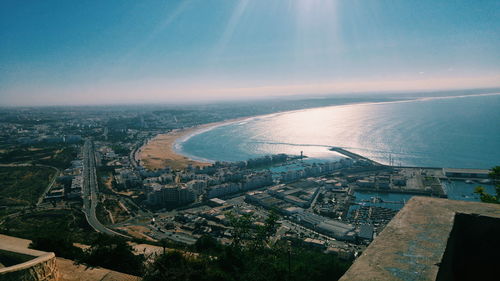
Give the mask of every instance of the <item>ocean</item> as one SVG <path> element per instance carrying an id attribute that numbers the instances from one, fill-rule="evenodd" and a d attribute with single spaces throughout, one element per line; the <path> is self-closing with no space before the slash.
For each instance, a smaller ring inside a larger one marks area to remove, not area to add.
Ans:
<path id="1" fill-rule="evenodd" d="M 394 165 L 431 167 L 476 168 L 487 169 L 500 164 L 500 94 L 492 95 L 481 95 L 417 99 L 409 101 L 370 103 L 320 107 L 254 117 L 220 126 L 191 135 L 178 141 L 175 146 L 177 152 L 198 160 L 221 161 L 236 161 L 270 154 L 283 153 L 299 155 L 301 151 L 308 157 L 322 161 L 339 159 L 341 156 L 327 149 L 332 146 L 341 147 L 388 165 L 391 158 Z"/>

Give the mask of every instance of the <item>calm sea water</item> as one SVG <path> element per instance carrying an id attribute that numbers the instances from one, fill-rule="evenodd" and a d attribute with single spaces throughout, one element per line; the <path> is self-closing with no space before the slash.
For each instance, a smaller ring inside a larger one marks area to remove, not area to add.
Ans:
<path id="1" fill-rule="evenodd" d="M 309 157 L 325 160 L 339 158 L 339 155 L 327 149 L 332 146 L 342 147 L 388 165 L 390 156 L 396 165 L 469 168 L 490 168 L 495 165 L 500 165 L 500 95 L 487 95 L 449 98 L 427 99 L 404 102 L 361 104 L 323 107 L 257 117 L 211 129 L 180 141 L 175 145 L 178 152 L 197 159 L 229 161 L 243 160 L 263 155 L 279 153 L 298 154 L 302 151 Z"/>

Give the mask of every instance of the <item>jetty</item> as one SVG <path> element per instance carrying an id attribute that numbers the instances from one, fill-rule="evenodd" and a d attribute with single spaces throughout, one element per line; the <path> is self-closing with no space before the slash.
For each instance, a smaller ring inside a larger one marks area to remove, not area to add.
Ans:
<path id="1" fill-rule="evenodd" d="M 365 161 L 373 165 L 378 166 L 387 166 L 373 160 L 363 156 L 347 150 L 343 148 L 339 147 L 332 147 L 328 150 L 333 151 L 339 153 L 348 157 L 354 160 L 363 161 Z"/>
<path id="2" fill-rule="evenodd" d="M 393 193 L 408 194 L 446 198 L 448 194 L 443 182 L 457 181 L 477 182 L 483 184 L 487 184 L 493 182 L 489 178 L 490 170 L 484 169 L 444 168 L 438 167 L 422 167 L 400 166 L 386 165 L 340 147 L 332 147 L 328 150 L 336 152 L 356 161 L 363 163 L 360 168 L 355 169 L 345 170 L 344 173 L 350 174 L 351 179 L 349 186 L 351 191 Z"/>

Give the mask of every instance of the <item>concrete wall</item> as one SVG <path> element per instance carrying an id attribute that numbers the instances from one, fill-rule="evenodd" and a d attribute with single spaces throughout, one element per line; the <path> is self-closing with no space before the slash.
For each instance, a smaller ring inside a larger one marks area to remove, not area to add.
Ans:
<path id="1" fill-rule="evenodd" d="M 30 260 L 22 263 L 0 269 L 0 281 L 55 281 L 59 280 L 58 275 L 58 271 L 56 262 L 56 258 L 54 253 L 48 253 L 38 257 L 34 257 Z"/>

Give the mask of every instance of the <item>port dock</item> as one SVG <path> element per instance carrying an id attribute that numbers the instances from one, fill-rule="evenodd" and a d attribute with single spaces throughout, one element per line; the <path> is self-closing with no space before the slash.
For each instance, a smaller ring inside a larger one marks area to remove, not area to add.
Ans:
<path id="1" fill-rule="evenodd" d="M 352 152 L 340 147 L 332 147 L 328 150 L 333 151 L 339 153 L 348 157 L 354 160 L 359 160 L 368 162 L 376 166 L 387 166 L 370 159 L 358 154 Z"/>
<path id="2" fill-rule="evenodd" d="M 490 170 L 482 169 L 462 169 L 456 168 L 422 167 L 396 166 L 382 164 L 373 160 L 340 147 L 332 147 L 328 150 L 339 153 L 354 160 L 366 163 L 362 169 L 355 169 L 350 171 L 346 171 L 351 179 L 349 186 L 351 191 L 391 193 L 410 194 L 446 198 L 448 197 L 447 191 L 442 182 L 443 181 L 449 182 L 458 180 L 472 183 L 475 182 L 483 184 L 491 183 L 489 176 Z M 371 174 L 376 170 L 376 174 Z"/>
<path id="3" fill-rule="evenodd" d="M 439 178 L 442 180 L 459 180 L 463 181 L 468 180 L 485 181 L 485 183 L 488 183 L 490 170 L 486 169 L 455 168 L 429 167 L 399 166 L 394 166 L 382 164 L 373 160 L 363 156 L 340 147 L 332 147 L 328 150 L 339 153 L 350 158 L 354 160 L 359 160 L 364 161 L 376 166 L 380 166 L 396 168 L 408 168 L 413 169 L 418 168 L 428 170 L 439 170 L 442 174 Z"/>

